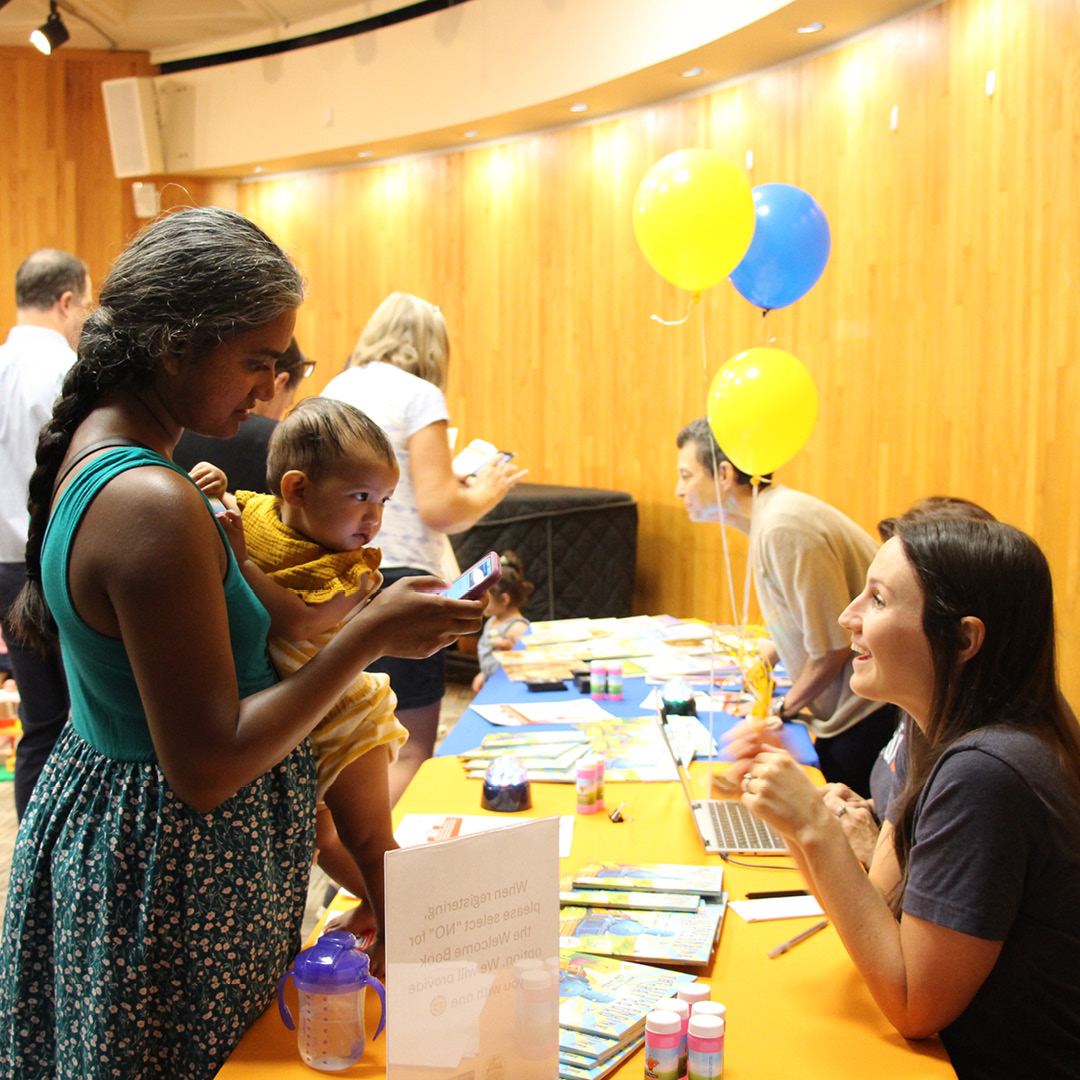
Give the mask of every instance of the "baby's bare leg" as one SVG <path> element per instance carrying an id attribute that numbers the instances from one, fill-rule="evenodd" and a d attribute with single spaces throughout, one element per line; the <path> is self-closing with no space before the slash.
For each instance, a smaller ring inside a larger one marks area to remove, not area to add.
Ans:
<path id="1" fill-rule="evenodd" d="M 330 812 L 338 841 L 333 850 L 320 856 L 320 865 L 332 877 L 358 895 L 367 899 L 370 912 L 349 913 L 333 921 L 336 929 L 364 930 L 373 916 L 377 935 L 375 944 L 368 949 L 374 974 L 381 974 L 384 968 L 385 894 L 383 856 L 386 851 L 399 847 L 393 837 L 388 781 L 388 753 L 385 747 L 377 747 L 344 768 L 326 793 L 325 802 Z M 334 873 L 327 864 L 327 854 L 334 865 L 340 866 L 344 856 L 355 870 L 341 865 L 341 877 Z M 357 869 L 361 877 L 360 888 L 356 888 L 344 878 L 354 879 Z"/>

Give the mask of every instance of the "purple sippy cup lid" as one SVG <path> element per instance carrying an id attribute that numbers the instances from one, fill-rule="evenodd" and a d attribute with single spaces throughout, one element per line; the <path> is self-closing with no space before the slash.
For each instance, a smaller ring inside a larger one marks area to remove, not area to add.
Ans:
<path id="1" fill-rule="evenodd" d="M 299 990 L 317 993 L 337 993 L 356 989 L 370 982 L 368 955 L 357 947 L 357 940 L 353 934 L 343 931 L 332 931 L 325 934 L 311 947 L 298 954 L 294 962 L 293 973 L 294 982 Z"/>

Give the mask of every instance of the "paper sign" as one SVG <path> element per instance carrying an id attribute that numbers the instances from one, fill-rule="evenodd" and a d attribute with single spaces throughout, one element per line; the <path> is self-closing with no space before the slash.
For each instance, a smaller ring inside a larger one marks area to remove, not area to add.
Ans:
<path id="1" fill-rule="evenodd" d="M 465 1080 L 470 1077 L 500 1076 L 517 1080 L 549 1080 L 558 1072 L 559 908 L 559 820 L 551 818 L 517 823 L 495 831 L 386 852 L 387 1080 Z"/>
<path id="2" fill-rule="evenodd" d="M 733 901 L 728 905 L 747 922 L 765 921 L 823 915 L 823 910 L 814 896 L 793 896 L 751 900 Z"/>

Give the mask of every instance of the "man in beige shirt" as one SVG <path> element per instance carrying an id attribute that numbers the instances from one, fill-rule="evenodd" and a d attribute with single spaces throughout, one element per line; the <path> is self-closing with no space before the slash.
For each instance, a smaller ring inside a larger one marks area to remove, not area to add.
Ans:
<path id="1" fill-rule="evenodd" d="M 749 535 L 752 573 L 762 613 L 778 655 L 793 683 L 776 710 L 781 719 L 805 721 L 812 732 L 825 779 L 845 783 L 864 796 L 869 794 L 869 775 L 879 751 L 892 735 L 896 722 L 895 707 L 859 698 L 849 687 L 853 656 L 849 635 L 839 626 L 838 616 L 864 587 L 866 571 L 879 545 L 851 519 L 821 500 L 763 478 L 756 495 L 750 477 L 736 469 L 717 444 L 704 417 L 684 427 L 677 438 L 679 482 L 675 491 L 694 521 L 721 521 Z"/>

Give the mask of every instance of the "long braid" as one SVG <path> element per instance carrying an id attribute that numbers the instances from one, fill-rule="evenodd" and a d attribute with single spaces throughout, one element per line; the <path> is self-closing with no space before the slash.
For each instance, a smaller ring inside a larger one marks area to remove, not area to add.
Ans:
<path id="1" fill-rule="evenodd" d="M 101 289 L 98 306 L 83 325 L 76 362 L 66 376 L 51 419 L 44 425 L 39 436 L 35 470 L 30 480 L 28 506 L 30 517 L 26 555 L 27 582 L 9 616 L 16 633 L 30 645 L 44 651 L 56 645 L 56 627 L 46 602 L 41 580 L 41 552 L 58 473 L 76 431 L 107 392 L 138 390 L 153 383 L 165 354 L 197 358 L 246 330 L 266 325 L 303 301 L 303 281 L 286 254 L 259 227 L 235 212 L 215 207 L 186 208 L 158 219 L 134 239 L 117 260 Z"/>
<path id="2" fill-rule="evenodd" d="M 104 393 L 119 389 L 136 388 L 149 382 L 153 375 L 153 365 L 115 362 L 115 350 L 122 347 L 106 309 L 100 308 L 88 317 L 80 341 L 79 358 L 66 375 L 51 418 L 41 429 L 36 454 L 36 467 L 29 481 L 28 494 L 29 523 L 25 559 L 27 582 L 9 615 L 13 630 L 24 642 L 41 651 L 47 651 L 56 645 L 56 627 L 46 602 L 41 579 L 41 550 L 50 515 L 55 482 L 76 430 L 98 403 Z"/>

